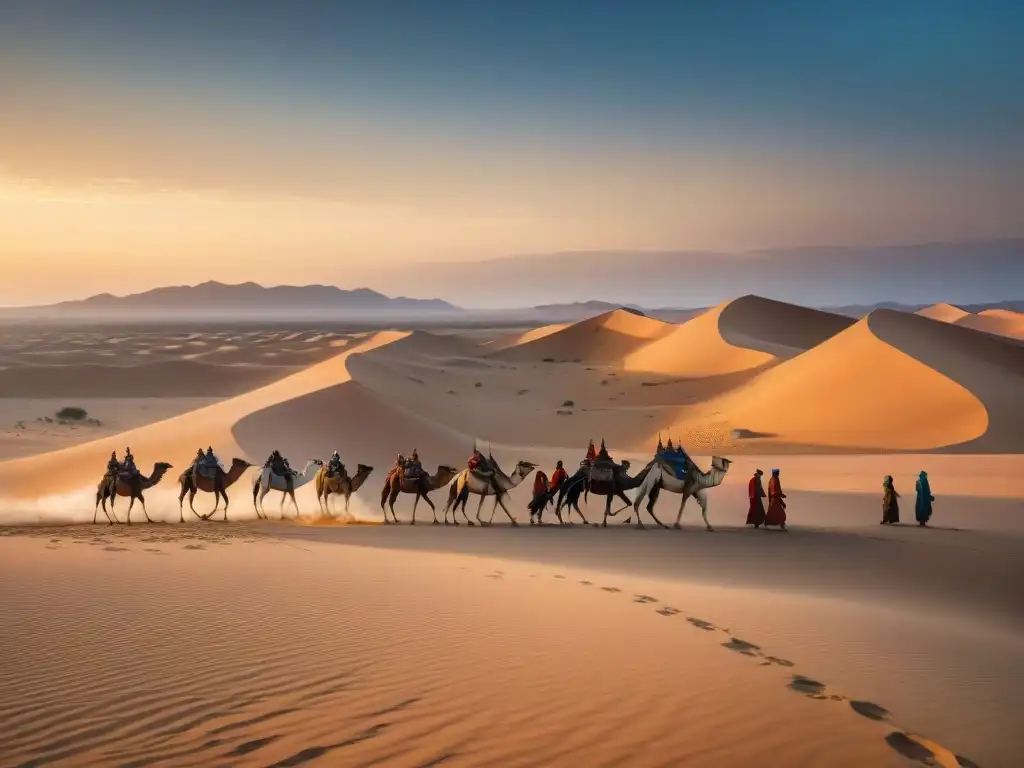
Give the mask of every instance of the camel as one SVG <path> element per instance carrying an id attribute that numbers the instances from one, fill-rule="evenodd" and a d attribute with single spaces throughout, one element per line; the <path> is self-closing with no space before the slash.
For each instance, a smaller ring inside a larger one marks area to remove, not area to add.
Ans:
<path id="1" fill-rule="evenodd" d="M 154 463 L 154 468 L 150 476 L 146 477 L 137 473 L 127 480 L 124 475 L 118 474 L 113 490 L 108 475 L 104 475 L 97 488 L 93 525 L 95 524 L 98 510 L 101 504 L 109 524 L 113 524 L 118 521 L 113 509 L 113 502 L 115 495 L 130 497 L 126 523 L 130 525 L 130 516 L 134 502 L 137 498 L 141 503 L 147 522 L 153 522 L 148 516 L 143 491 L 155 486 L 173 465 L 165 462 Z M 108 514 L 106 504 L 108 497 L 111 501 L 111 509 Z"/>
<path id="2" fill-rule="evenodd" d="M 372 466 L 358 464 L 356 473 L 352 478 L 346 474 L 329 478 L 326 467 L 321 467 L 316 476 L 316 487 L 317 495 L 323 514 L 333 517 L 330 510 L 329 500 L 330 494 L 343 495 L 345 500 L 345 514 L 349 517 L 349 502 L 351 494 L 358 490 L 373 470 Z"/>
<path id="3" fill-rule="evenodd" d="M 568 519 L 571 524 L 571 513 L 574 508 L 586 524 L 590 524 L 578 506 L 579 496 L 584 493 L 605 496 L 606 500 L 602 527 L 607 527 L 608 517 L 614 517 L 634 503 L 625 495 L 625 491 L 638 487 L 644 482 L 651 467 L 645 467 L 635 478 L 628 475 L 630 462 L 625 460 L 617 465 L 609 459 L 605 461 L 598 460 L 593 466 L 584 465 L 557 489 L 558 497 L 555 512 L 560 524 L 564 523 L 560 510 L 564 504 L 568 509 Z M 625 502 L 624 506 L 612 513 L 611 508 L 613 498 L 619 498 Z M 638 518 L 638 527 L 643 527 Z M 602 454 L 605 448 L 602 442 Z M 629 519 L 623 522 L 628 524 Z"/>
<path id="4" fill-rule="evenodd" d="M 469 525 L 475 525 L 466 514 L 465 508 L 469 492 L 480 497 L 475 519 L 482 525 L 490 525 L 499 504 L 510 520 L 513 526 L 518 526 L 518 522 L 509 511 L 502 500 L 503 496 L 516 487 L 536 469 L 536 465 L 526 461 L 519 461 L 510 476 L 502 471 L 493 457 L 489 457 L 491 465 L 494 469 L 494 479 L 482 477 L 468 469 L 463 470 L 450 485 L 449 498 L 444 511 L 444 524 L 448 525 L 448 509 L 452 509 L 453 522 L 457 526 L 456 512 L 461 504 L 463 515 Z M 484 500 L 489 495 L 495 495 L 495 502 L 489 521 L 485 524 L 481 519 L 480 514 Z M 468 493 L 459 500 L 464 491 Z M 495 484 L 498 488 L 497 496 L 495 492 Z"/>
<path id="5" fill-rule="evenodd" d="M 415 525 L 415 514 L 420 497 L 430 506 L 436 522 L 436 509 L 427 494 L 448 484 L 458 474 L 458 470 L 450 466 L 440 464 L 435 474 L 431 476 L 423 474 L 413 478 L 406 477 L 404 473 L 393 470 L 388 474 L 381 494 L 381 508 L 384 513 L 385 524 L 390 523 L 385 508 L 385 502 L 390 509 L 394 524 L 399 522 L 394 511 L 393 505 L 400 493 L 412 493 L 416 495 L 414 502 L 412 519 L 411 524 Z M 401 473 L 401 482 L 397 481 Z"/>
<path id="6" fill-rule="evenodd" d="M 714 456 L 711 461 L 711 469 L 707 472 L 702 472 L 692 460 L 688 461 L 685 475 L 681 479 L 665 464 L 657 457 L 647 465 L 648 472 L 644 481 L 639 487 L 633 506 L 639 523 L 639 506 L 645 497 L 648 497 L 647 512 L 661 525 L 654 515 L 653 508 L 662 489 L 682 496 L 674 528 L 681 529 L 681 517 L 687 500 L 691 495 L 696 499 L 701 508 L 707 531 L 714 531 L 707 518 L 707 489 L 719 486 L 723 481 L 731 463 L 730 459 Z"/>
<path id="7" fill-rule="evenodd" d="M 182 501 L 187 493 L 189 497 L 190 507 L 196 517 L 201 520 L 209 520 L 217 510 L 220 498 L 223 497 L 225 504 L 223 520 L 227 521 L 228 497 L 225 490 L 232 485 L 252 466 L 249 462 L 239 458 L 233 458 L 231 468 L 226 472 L 218 466 L 215 478 L 210 478 L 200 474 L 197 487 L 194 482 L 194 475 L 192 465 L 178 477 L 180 487 L 179 500 L 180 522 L 184 522 L 182 511 Z M 204 516 L 196 512 L 193 505 L 195 496 L 198 491 L 213 493 L 215 497 L 215 506 L 212 512 Z"/>
<path id="8" fill-rule="evenodd" d="M 262 511 L 263 500 L 270 490 L 282 491 L 281 508 L 281 519 L 284 519 L 284 501 L 289 495 L 285 478 L 273 471 L 271 467 L 264 466 L 261 473 L 255 475 L 252 484 L 254 508 L 258 518 L 267 519 L 266 513 Z M 318 459 L 310 459 L 304 469 L 300 472 L 293 474 L 293 487 L 290 497 L 296 510 L 296 518 L 301 517 L 295 496 L 294 491 L 312 481 L 316 475 L 312 468 L 322 469 L 323 465 L 322 461 Z"/>

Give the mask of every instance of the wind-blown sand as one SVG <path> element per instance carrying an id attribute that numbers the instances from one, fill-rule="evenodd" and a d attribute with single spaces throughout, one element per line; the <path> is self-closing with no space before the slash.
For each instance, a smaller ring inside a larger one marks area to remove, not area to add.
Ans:
<path id="1" fill-rule="evenodd" d="M 1021 709 L 1022 616 L 1024 349 L 1012 340 L 952 322 L 881 310 L 859 321 L 746 296 L 676 326 L 621 311 L 524 334 L 386 332 L 345 336 L 296 329 L 125 334 L 115 339 L 20 335 L 0 350 L 28 375 L 30 350 L 147 348 L 151 354 L 119 357 L 124 382 L 149 381 L 140 371 L 169 355 L 200 355 L 214 377 L 209 397 L 187 411 L 192 384 L 163 376 L 156 394 L 98 399 L 41 388 L 37 397 L 0 397 L 4 418 L 83 404 L 102 421 L 123 419 L 125 431 L 49 431 L 44 441 L 0 441 L 11 460 L 0 462 L 0 524 L 91 522 L 95 487 L 111 451 L 130 445 L 144 473 L 160 460 L 175 467 L 145 498 L 152 519 L 178 522 L 176 479 L 199 447 L 213 445 L 225 465 L 235 456 L 258 464 L 276 447 L 298 468 L 337 449 L 352 472 L 358 462 L 375 468 L 350 508 L 357 521 L 380 521 L 379 490 L 395 454 L 418 450 L 426 468 L 464 465 L 475 436 L 510 470 L 518 459 L 574 467 L 590 437 L 641 467 L 661 433 L 682 439 L 704 468 L 712 451 L 736 459 L 722 487 L 709 491 L 709 535 L 691 501 L 679 532 L 547 527 L 523 530 L 236 522 L 174 526 L 6 528 L 0 543 L 0 649 L 0 763 L 91 765 L 325 764 L 464 765 L 901 765 L 931 762 L 968 765 L 1016 765 L 1024 745 L 1012 715 Z M 755 468 L 781 467 L 790 505 L 789 533 L 746 530 L 746 482 Z M 261 365 L 265 378 L 236 393 L 217 372 L 297 347 L 319 349 L 305 365 Z M 913 481 L 926 468 L 937 500 L 932 529 L 913 526 Z M 879 527 L 881 478 L 890 473 L 902 495 L 902 526 Z M 252 471 L 230 488 L 230 521 L 252 521 Z M 532 476 L 509 496 L 512 513 L 524 519 Z M 675 522 L 680 498 L 664 493 L 656 511 L 664 522 Z M 311 484 L 297 492 L 305 523 L 318 505 Z M 273 492 L 264 507 L 276 519 L 282 494 Z M 412 499 L 401 496 L 395 510 L 408 522 Z M 448 488 L 430 494 L 441 517 Z M 417 522 L 432 522 L 430 506 L 419 504 Z M 200 494 L 196 508 L 208 513 L 213 500 Z M 583 510 L 599 520 L 600 498 Z M 123 522 L 127 499 L 114 507 Z"/>

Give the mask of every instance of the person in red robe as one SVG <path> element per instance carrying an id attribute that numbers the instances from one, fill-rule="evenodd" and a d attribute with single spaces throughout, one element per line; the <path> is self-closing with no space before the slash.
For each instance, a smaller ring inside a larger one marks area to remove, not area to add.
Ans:
<path id="1" fill-rule="evenodd" d="M 748 484 L 748 489 L 749 509 L 746 521 L 746 525 L 753 525 L 757 528 L 766 523 L 766 513 L 763 500 L 766 497 L 761 478 L 764 472 L 758 468 Z"/>
<path id="2" fill-rule="evenodd" d="M 550 491 L 557 491 L 560 487 L 568 478 L 568 474 L 564 468 L 562 460 L 558 460 L 550 481 Z"/>
<path id="3" fill-rule="evenodd" d="M 586 451 L 585 461 L 592 463 L 596 460 L 597 456 L 597 451 L 595 446 L 593 440 L 590 440 L 588 444 L 587 453 Z"/>
<path id="4" fill-rule="evenodd" d="M 764 523 L 765 527 L 773 525 L 778 525 L 782 530 L 786 530 L 786 518 L 787 520 L 785 496 L 787 495 L 782 491 L 779 475 L 781 470 L 777 469 L 773 469 L 768 489 L 768 497 L 769 503 Z"/>
<path id="5" fill-rule="evenodd" d="M 538 469 L 535 474 L 535 478 L 533 488 L 533 493 L 535 497 L 541 494 L 548 494 L 549 488 L 548 477 L 542 470 Z"/>

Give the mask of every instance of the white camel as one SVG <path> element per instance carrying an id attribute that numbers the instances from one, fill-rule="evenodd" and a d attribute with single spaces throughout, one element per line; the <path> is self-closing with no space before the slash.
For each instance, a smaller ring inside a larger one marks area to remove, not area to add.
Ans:
<path id="1" fill-rule="evenodd" d="M 475 494 L 481 498 L 476 512 L 476 519 L 481 525 L 490 525 L 499 504 L 509 518 L 513 526 L 518 526 L 518 522 L 505 505 L 503 498 L 510 491 L 516 487 L 535 470 L 536 465 L 526 461 L 519 461 L 511 474 L 505 474 L 491 456 L 490 463 L 494 470 L 493 479 L 480 476 L 468 469 L 462 471 L 450 484 L 449 498 L 444 511 L 444 524 L 448 524 L 448 510 L 452 509 L 453 523 L 457 525 L 456 512 L 460 504 L 464 518 L 471 527 L 475 524 L 469 519 L 465 509 L 469 494 Z M 480 515 L 483 503 L 487 496 L 495 496 L 495 502 L 490 518 L 486 524 L 482 520 Z"/>
<path id="2" fill-rule="evenodd" d="M 282 492 L 281 509 L 281 519 L 284 519 L 284 507 L 285 497 L 289 496 L 285 477 L 277 474 L 269 467 L 264 467 L 260 473 L 254 476 L 253 483 L 253 501 L 257 516 L 263 519 L 267 519 L 267 515 L 262 511 L 263 501 L 270 490 L 276 490 Z M 310 459 L 303 471 L 293 474 L 293 489 L 290 497 L 296 510 L 296 518 L 301 517 L 295 496 L 294 491 L 312 481 L 323 462 L 318 459 Z"/>
<path id="3" fill-rule="evenodd" d="M 686 502 L 690 496 L 694 497 L 700 505 L 704 522 L 708 531 L 714 530 L 708 521 L 707 514 L 708 500 L 706 490 L 718 486 L 722 483 L 731 463 L 729 459 L 716 456 L 712 458 L 710 471 L 704 473 L 690 459 L 684 478 L 679 478 L 656 459 L 649 464 L 650 470 L 638 489 L 633 503 L 633 507 L 639 522 L 639 507 L 644 498 L 649 496 L 647 510 L 654 518 L 653 509 L 661 489 L 682 496 L 674 528 L 681 529 L 681 519 Z"/>

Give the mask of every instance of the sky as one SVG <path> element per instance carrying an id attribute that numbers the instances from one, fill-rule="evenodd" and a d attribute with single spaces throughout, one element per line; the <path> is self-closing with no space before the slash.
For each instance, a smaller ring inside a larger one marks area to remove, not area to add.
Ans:
<path id="1" fill-rule="evenodd" d="M 747 250 L 795 246 L 888 244 L 1024 236 L 1024 3 L 987 0 L 628 2 L 596 0 L 376 2 L 196 2 L 3 0 L 0 14 L 0 305 L 21 305 L 203 281 L 367 285 L 387 292 L 387 273 L 442 262 L 470 262 L 513 254 L 608 249 Z"/>

